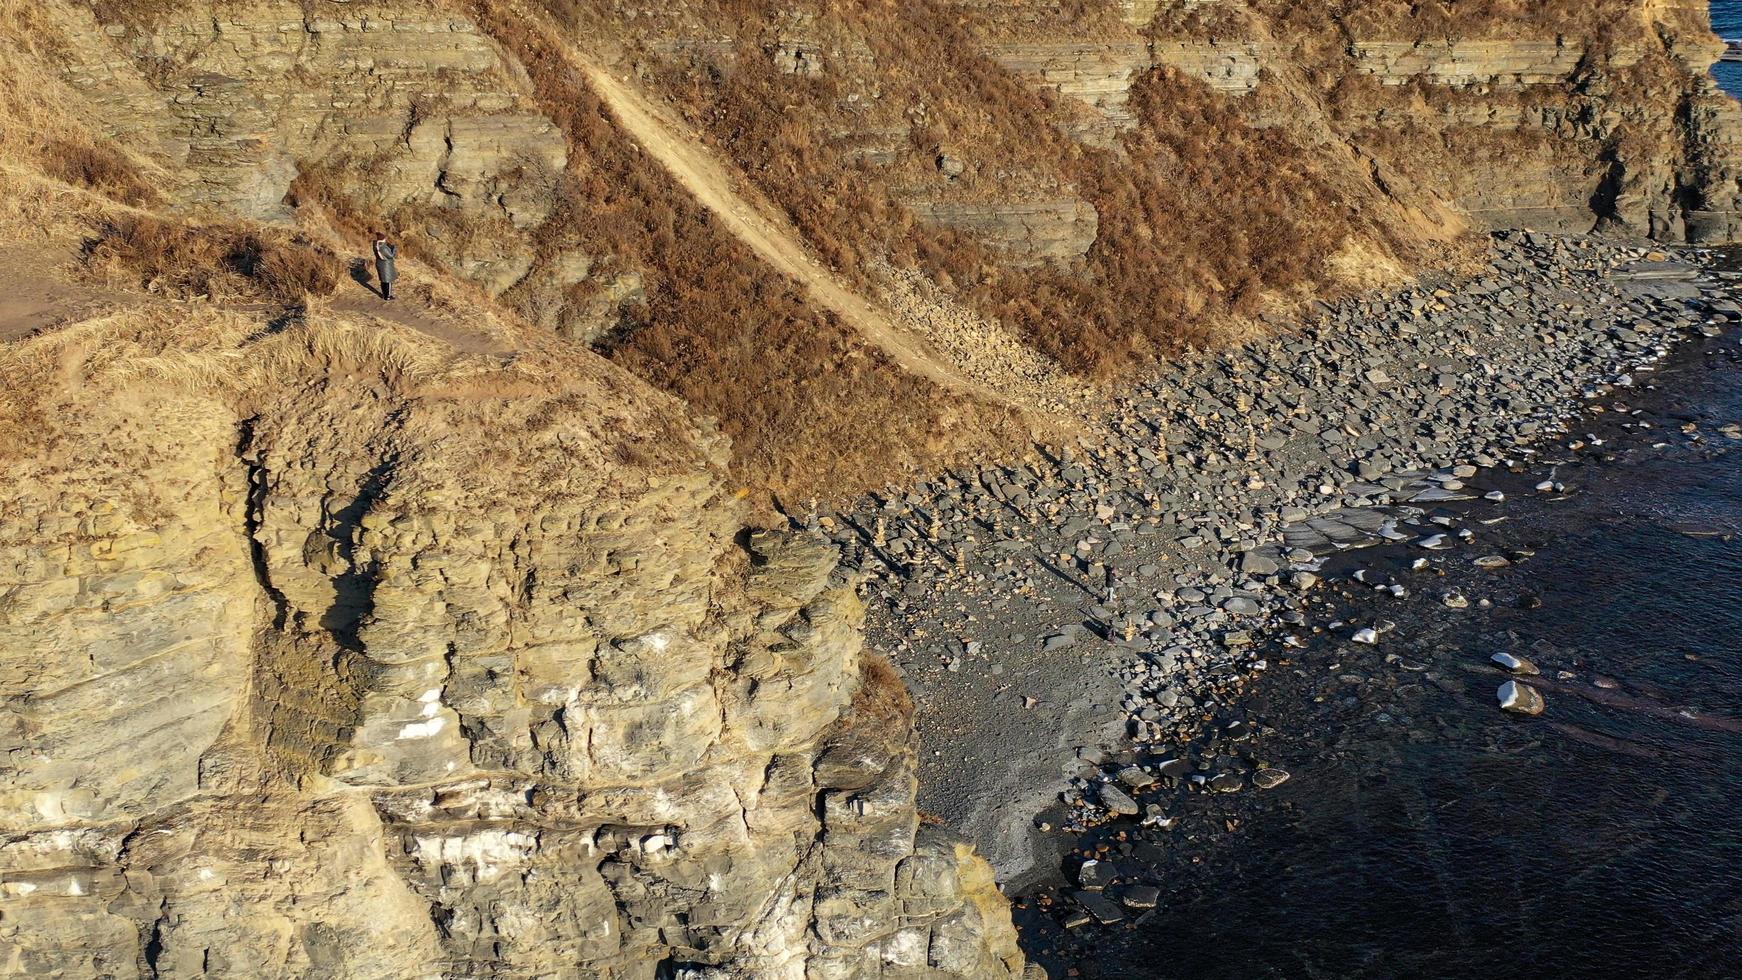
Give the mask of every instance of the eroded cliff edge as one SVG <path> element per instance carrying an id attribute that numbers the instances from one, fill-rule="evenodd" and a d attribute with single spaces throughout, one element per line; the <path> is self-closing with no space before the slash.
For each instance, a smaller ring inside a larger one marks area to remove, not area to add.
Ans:
<path id="1" fill-rule="evenodd" d="M 918 824 L 909 702 L 889 667 L 861 648 L 861 607 L 832 546 L 802 537 L 742 531 L 742 503 L 721 486 L 722 443 L 673 403 L 587 353 L 534 343 L 509 354 L 461 354 L 416 333 L 336 318 L 271 330 L 250 316 L 133 309 L 6 349 L 5 468 L 0 500 L 0 666 L 5 769 L 0 806 L 0 973 L 39 976 L 510 976 L 691 977 L 1020 976 L 1021 956 L 989 868 L 962 843 Z"/>

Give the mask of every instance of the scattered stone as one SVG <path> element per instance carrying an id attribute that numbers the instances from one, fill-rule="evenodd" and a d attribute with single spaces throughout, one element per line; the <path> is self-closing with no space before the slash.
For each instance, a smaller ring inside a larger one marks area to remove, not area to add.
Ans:
<path id="1" fill-rule="evenodd" d="M 1358 630 L 1351 638 L 1353 642 L 1368 645 L 1377 645 L 1379 633 L 1374 629 L 1369 627 Z"/>
<path id="2" fill-rule="evenodd" d="M 1534 687 L 1510 680 L 1500 686 L 1496 693 L 1500 706 L 1504 711 L 1529 716 L 1541 715 L 1545 708 L 1545 703 L 1540 693 Z"/>
<path id="3" fill-rule="evenodd" d="M 1077 871 L 1077 882 L 1082 889 L 1092 891 L 1100 891 L 1113 881 L 1114 876 L 1111 868 L 1103 862 L 1091 859 L 1084 861 Z"/>
<path id="4" fill-rule="evenodd" d="M 1133 766 L 1127 766 L 1118 772 L 1116 778 L 1125 785 L 1135 790 L 1142 790 L 1154 784 L 1155 778 L 1140 768 Z"/>
<path id="5" fill-rule="evenodd" d="M 1113 813 L 1124 816 L 1137 815 L 1141 810 L 1138 804 L 1126 793 L 1111 783 L 1101 785 L 1098 790 L 1099 799 L 1103 806 Z"/>
<path id="6" fill-rule="evenodd" d="M 1208 784 L 1212 791 L 1225 793 L 1236 792 L 1244 788 L 1245 782 L 1242 776 L 1237 773 L 1228 772 L 1220 774 L 1212 778 Z"/>
<path id="7" fill-rule="evenodd" d="M 1489 658 L 1492 662 L 1511 673 L 1522 675 L 1539 675 L 1541 671 L 1530 661 L 1507 652 L 1496 652 Z"/>
<path id="8" fill-rule="evenodd" d="M 1261 790 L 1269 790 L 1281 785 L 1290 778 L 1290 773 L 1280 768 L 1264 768 L 1256 771 L 1252 777 L 1254 785 Z"/>
<path id="9" fill-rule="evenodd" d="M 1100 893 L 1080 891 L 1072 895 L 1076 902 L 1098 922 L 1103 925 L 1110 925 L 1123 921 L 1126 915 L 1120 907 Z"/>
<path id="10" fill-rule="evenodd" d="M 1156 908 L 1159 903 L 1160 889 L 1154 886 L 1137 885 L 1124 888 L 1120 894 L 1120 901 L 1126 908 L 1136 910 L 1144 910 Z"/>

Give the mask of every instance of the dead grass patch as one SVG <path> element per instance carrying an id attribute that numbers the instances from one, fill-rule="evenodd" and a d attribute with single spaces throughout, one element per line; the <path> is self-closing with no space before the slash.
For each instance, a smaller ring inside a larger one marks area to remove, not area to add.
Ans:
<path id="1" fill-rule="evenodd" d="M 162 196 L 141 175 L 128 157 L 111 147 L 75 141 L 63 138 L 52 138 L 38 154 L 44 174 L 54 179 L 101 194 L 123 204 L 134 206 L 158 202 Z"/>
<path id="2" fill-rule="evenodd" d="M 626 139 L 597 95 L 583 83 L 565 55 L 566 34 L 548 28 L 543 15 L 512 3 L 479 1 L 469 8 L 480 25 L 517 58 L 529 75 L 539 107 L 568 135 L 572 152 L 553 215 L 535 233 L 541 263 L 574 252 L 597 257 L 592 274 L 601 278 L 621 270 L 642 272 L 647 301 L 625 311 L 625 324 L 599 347 L 616 362 L 715 419 L 734 444 L 734 474 L 748 485 L 769 488 L 788 498 L 829 497 L 884 483 L 894 474 L 932 469 L 1022 438 L 1027 431 L 1013 411 L 974 403 L 904 372 L 828 313 L 813 306 L 802 287 L 774 272 L 680 189 L 662 168 Z"/>
<path id="3" fill-rule="evenodd" d="M 343 270 L 334 252 L 300 235 L 277 231 L 244 229 L 227 226 L 186 224 L 147 215 L 126 215 L 106 221 L 84 248 L 84 262 L 92 271 L 156 293 L 180 299 L 199 298 L 257 300 L 291 303 L 334 293 Z"/>
<path id="4" fill-rule="evenodd" d="M 1331 174 L 1321 147 L 1309 146 L 1283 128 L 1253 126 L 1250 107 L 1168 68 L 1138 79 L 1132 100 L 1141 123 L 1117 151 L 1082 145 L 1065 132 L 1067 120 L 1083 109 L 1001 66 L 988 52 L 985 25 L 958 7 L 930 0 L 902 4 L 898 15 L 882 0 L 805 4 L 775 13 L 732 2 L 695 5 L 687 13 L 736 41 L 731 52 L 645 47 L 635 62 L 719 150 L 781 206 L 810 243 L 851 281 L 868 290 L 883 259 L 898 269 L 916 269 L 1074 373 L 1107 377 L 1190 346 L 1217 343 L 1221 324 L 1342 279 L 1326 261 L 1349 241 L 1405 265 L 1413 243 L 1385 224 L 1386 196 L 1365 177 Z M 1100 214 L 1099 238 L 1084 260 L 1067 266 L 1022 267 L 970 235 L 916 221 L 907 203 L 916 199 L 1016 202 L 1064 196 L 1085 198 Z M 570 17 L 577 33 L 617 37 L 636 32 L 597 0 L 548 0 Z M 891 160 L 871 165 L 839 132 L 856 128 L 904 131 Z M 825 69 L 816 75 L 782 73 L 774 55 L 795 38 L 824 53 Z M 953 150 L 970 165 L 952 180 L 937 165 L 940 149 Z M 1090 33 L 1118 36 L 1100 3 Z"/>

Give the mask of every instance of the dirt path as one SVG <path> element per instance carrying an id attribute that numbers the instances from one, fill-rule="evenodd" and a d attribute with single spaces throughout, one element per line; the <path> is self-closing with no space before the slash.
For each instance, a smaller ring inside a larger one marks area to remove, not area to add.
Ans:
<path id="1" fill-rule="evenodd" d="M 904 370 L 952 388 L 972 390 L 984 396 L 990 393 L 929 352 L 874 305 L 845 286 L 804 246 L 795 228 L 735 192 L 728 167 L 699 141 L 682 135 L 683 129 L 643 96 L 604 69 L 579 56 L 570 56 L 623 127 L 700 203 L 719 217 L 726 228 L 777 270 L 804 286 L 814 301 L 837 314 L 866 341 L 884 351 Z"/>
<path id="2" fill-rule="evenodd" d="M 427 289 L 419 291 L 415 286 L 402 287 L 406 293 L 390 302 L 381 298 L 368 283 L 353 279 L 341 280 L 339 290 L 326 304 L 332 310 L 370 316 L 405 326 L 448 344 L 458 350 L 469 353 L 496 354 L 505 353 L 507 349 L 500 340 L 475 327 L 445 315 L 433 306 L 427 296 Z"/>
<path id="3" fill-rule="evenodd" d="M 138 305 L 171 302 L 142 292 L 116 289 L 68 278 L 73 252 L 64 248 L 0 248 L 0 252 L 0 344 L 15 342 L 96 315 Z M 407 327 L 468 353 L 501 354 L 510 349 L 502 339 L 432 305 L 426 290 L 410 289 L 405 299 L 388 302 L 380 298 L 366 282 L 348 279 L 325 305 L 333 311 L 377 318 Z M 227 303 L 228 308 L 264 315 L 282 309 L 266 303 Z"/>
<path id="4" fill-rule="evenodd" d="M 99 286 L 68 283 L 60 271 L 72 258 L 72 250 L 61 248 L 14 247 L 0 250 L 0 317 L 0 343 L 18 341 L 69 322 L 75 321 L 122 300 L 122 294 Z"/>

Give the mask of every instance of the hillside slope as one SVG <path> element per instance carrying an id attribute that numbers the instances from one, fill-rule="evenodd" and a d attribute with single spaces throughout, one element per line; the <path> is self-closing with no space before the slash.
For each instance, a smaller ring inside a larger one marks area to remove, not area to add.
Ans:
<path id="1" fill-rule="evenodd" d="M 359 249 L 370 225 L 391 226 L 412 255 L 532 322 L 594 347 L 723 424 L 740 479 L 800 499 L 934 468 L 1060 422 L 1085 385 L 1189 345 L 1244 334 L 1314 298 L 1401 281 L 1416 267 L 1460 263 L 1473 229 L 1521 225 L 1710 241 L 1734 238 L 1739 177 L 1737 108 L 1704 75 L 1718 49 L 1699 2 L 1612 0 L 1581 4 L 1356 0 L 1306 6 L 1265 0 L 916 3 L 686 3 L 647 8 L 583 0 L 527 0 L 175 5 L 113 0 L 89 6 L 54 1 L 60 71 L 89 101 L 94 126 L 160 168 L 175 206 L 301 226 Z M 667 136 L 651 143 L 623 124 L 626 104 Z M 672 162 L 706 167 L 710 201 Z"/>

